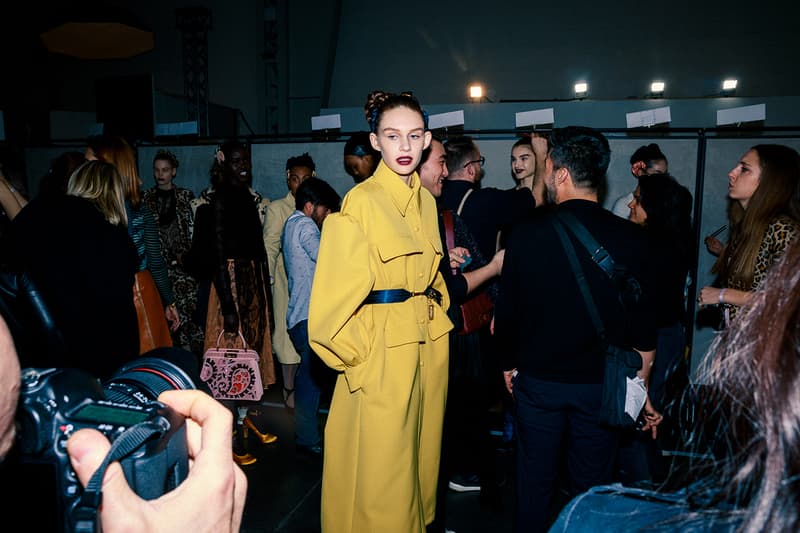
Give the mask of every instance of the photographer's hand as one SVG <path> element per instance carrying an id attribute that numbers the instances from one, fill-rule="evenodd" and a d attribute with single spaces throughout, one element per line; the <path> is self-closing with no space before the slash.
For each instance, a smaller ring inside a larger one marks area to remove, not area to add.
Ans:
<path id="1" fill-rule="evenodd" d="M 112 463 L 105 474 L 102 487 L 103 497 L 100 513 L 103 531 L 107 533 L 122 530 L 147 531 L 236 532 L 240 529 L 247 489 L 247 480 L 240 468 L 233 463 L 231 446 L 232 416 L 229 410 L 205 393 L 195 390 L 165 391 L 158 399 L 186 417 L 190 469 L 187 478 L 175 489 L 154 500 L 147 501 L 136 495 L 129 486 L 118 462 Z M 110 442 L 97 430 L 84 429 L 76 432 L 68 439 L 67 448 L 73 468 L 84 488 L 110 448 Z"/>

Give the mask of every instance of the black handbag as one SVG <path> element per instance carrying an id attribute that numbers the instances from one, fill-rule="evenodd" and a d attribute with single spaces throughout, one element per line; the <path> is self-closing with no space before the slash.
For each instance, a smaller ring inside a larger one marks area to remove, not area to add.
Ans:
<path id="1" fill-rule="evenodd" d="M 589 288 L 582 268 L 577 258 L 575 249 L 567 235 L 564 226 L 568 227 L 591 256 L 593 260 L 616 283 L 624 307 L 636 302 L 641 296 L 641 288 L 637 280 L 622 266 L 616 264 L 611 256 L 570 213 L 559 212 L 553 224 L 567 256 L 595 328 L 602 344 L 605 360 L 605 367 L 599 420 L 601 424 L 618 428 L 634 428 L 637 420 L 625 411 L 628 378 L 633 379 L 642 367 L 642 359 L 640 354 L 634 350 L 611 344 L 606 339 L 604 326 Z"/>

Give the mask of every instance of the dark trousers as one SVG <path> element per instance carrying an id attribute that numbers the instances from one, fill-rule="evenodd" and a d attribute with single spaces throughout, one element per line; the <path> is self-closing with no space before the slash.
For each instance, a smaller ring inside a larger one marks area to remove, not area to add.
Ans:
<path id="1" fill-rule="evenodd" d="M 669 468 L 669 461 L 663 457 L 661 451 L 664 447 L 671 448 L 671 444 L 666 442 L 664 438 L 666 426 L 659 426 L 659 440 L 653 440 L 651 432 L 643 433 L 634 428 L 621 432 L 616 480 L 626 484 L 630 484 L 642 481 L 662 482 Z M 677 377 L 673 374 L 678 371 L 686 347 L 684 330 L 680 323 L 658 330 L 656 357 L 650 375 L 648 394 L 654 408 L 662 413 L 668 423 L 674 423 L 665 411 L 665 406 L 678 399 L 670 396 L 674 391 L 667 392 L 667 381 Z"/>
<path id="2" fill-rule="evenodd" d="M 616 431 L 600 426 L 597 421 L 601 400 L 601 384 L 568 384 L 544 381 L 519 373 L 514 383 L 517 429 L 517 531 L 524 533 L 546 531 L 559 509 L 550 509 L 560 472 L 565 472 L 566 478 L 564 485 L 570 498 L 593 486 L 611 482 L 618 436 Z M 566 470 L 561 470 L 562 458 Z"/>
<path id="3" fill-rule="evenodd" d="M 495 370 L 489 363 L 493 350 L 488 341 L 488 330 L 464 335 L 450 333 L 450 350 L 448 392 L 444 420 L 435 519 L 427 528 L 427 533 L 440 533 L 445 530 L 446 506 L 449 482 L 454 475 L 479 475 L 481 487 L 481 499 L 485 500 L 487 494 L 493 495 L 498 492 L 490 437 L 490 416 L 488 410 L 502 381 L 500 370 Z"/>
<path id="4" fill-rule="evenodd" d="M 287 331 L 297 352 L 300 356 L 301 361 L 295 377 L 295 405 L 296 445 L 310 447 L 320 444 L 319 422 L 317 417 L 321 393 L 319 384 L 312 370 L 312 366 L 315 355 L 309 344 L 308 335 L 308 320 L 302 320 Z"/>

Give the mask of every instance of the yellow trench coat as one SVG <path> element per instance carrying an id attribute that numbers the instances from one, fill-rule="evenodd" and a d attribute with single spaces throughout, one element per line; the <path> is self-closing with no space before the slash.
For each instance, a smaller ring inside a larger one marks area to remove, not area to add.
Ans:
<path id="1" fill-rule="evenodd" d="M 408 533 L 423 532 L 434 516 L 442 430 L 448 375 L 448 332 L 454 327 L 445 313 L 450 300 L 442 277 L 437 270 L 442 253 L 434 198 L 420 186 L 417 174 L 411 176 L 411 188 L 381 162 L 373 177 L 354 187 L 344 198 L 341 213 L 329 215 L 324 222 L 309 309 L 309 334 L 311 346 L 327 365 L 342 372 L 337 379 L 326 427 L 322 490 L 322 530 L 326 533 L 355 532 Z M 402 289 L 420 293 L 431 285 L 444 296 L 441 306 L 419 295 L 400 303 L 361 305 L 371 290 Z"/>

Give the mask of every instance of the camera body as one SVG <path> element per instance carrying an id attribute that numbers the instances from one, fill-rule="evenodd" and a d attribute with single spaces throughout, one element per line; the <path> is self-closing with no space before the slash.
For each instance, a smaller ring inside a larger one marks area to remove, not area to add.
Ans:
<path id="1" fill-rule="evenodd" d="M 78 528 L 78 508 L 83 488 L 72 468 L 66 448 L 67 439 L 78 429 L 91 428 L 100 431 L 113 443 L 130 428 L 143 423 L 155 433 L 119 460 L 129 486 L 143 499 L 154 499 L 175 488 L 188 475 L 188 454 L 184 417 L 156 399 L 160 391 L 172 388 L 194 388 L 190 379 L 178 368 L 157 359 L 140 358 L 136 365 L 125 366 L 104 384 L 84 371 L 68 368 L 27 368 L 22 371 L 20 400 L 17 415 L 18 427 L 16 456 L 21 498 L 20 505 L 25 506 L 28 499 L 35 498 L 35 515 L 44 521 L 43 527 L 48 530 L 70 532 Z M 85 509 L 80 509 L 81 521 L 86 520 Z"/>

